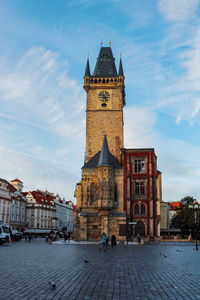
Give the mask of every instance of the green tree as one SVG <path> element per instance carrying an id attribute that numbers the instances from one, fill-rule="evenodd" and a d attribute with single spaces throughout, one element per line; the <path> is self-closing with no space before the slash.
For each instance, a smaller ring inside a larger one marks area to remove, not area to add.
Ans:
<path id="1" fill-rule="evenodd" d="M 194 236 L 196 232 L 196 230 L 199 230 L 199 220 L 195 221 L 197 222 L 195 223 L 194 213 L 194 209 L 190 207 L 194 204 L 196 200 L 192 197 L 188 196 L 181 199 L 179 208 L 177 208 L 177 212 L 174 216 L 171 221 L 171 228 L 180 228 L 181 230 L 181 234 L 182 236 L 189 235 L 190 233 Z M 199 215 L 199 208 L 198 210 L 198 217 Z"/>

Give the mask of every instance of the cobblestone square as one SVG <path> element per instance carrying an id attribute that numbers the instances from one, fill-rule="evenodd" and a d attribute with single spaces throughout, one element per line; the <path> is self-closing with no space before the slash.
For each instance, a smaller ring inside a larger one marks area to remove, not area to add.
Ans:
<path id="1" fill-rule="evenodd" d="M 200 251 L 195 251 L 195 247 L 193 243 L 147 243 L 140 247 L 136 245 L 126 245 L 120 244 L 114 249 L 108 249 L 105 253 L 99 250 L 100 244 L 70 244 L 58 243 L 46 244 L 45 239 L 37 239 L 29 243 L 24 241 L 0 246 L 0 299 L 5 300 L 11 299 L 16 300 L 45 299 L 82 299 L 86 300 L 93 299 L 119 300 L 130 299 L 142 300 L 151 299 L 200 299 L 200 286 L 199 282 L 200 274 Z M 52 289 L 48 283 L 52 281 L 56 282 L 56 289 Z M 83 260 L 89 261 L 88 263 Z"/>

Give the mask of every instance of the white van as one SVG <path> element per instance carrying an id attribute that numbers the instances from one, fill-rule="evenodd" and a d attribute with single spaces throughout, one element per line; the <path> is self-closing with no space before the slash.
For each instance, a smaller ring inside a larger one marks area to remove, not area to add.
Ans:
<path id="1" fill-rule="evenodd" d="M 11 242 L 10 234 L 10 230 L 9 225 L 0 221 L 0 244 L 2 244 L 6 242 Z"/>

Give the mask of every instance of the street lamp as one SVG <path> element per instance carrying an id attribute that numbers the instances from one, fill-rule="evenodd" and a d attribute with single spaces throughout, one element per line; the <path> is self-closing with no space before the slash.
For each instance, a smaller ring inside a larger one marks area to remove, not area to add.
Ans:
<path id="1" fill-rule="evenodd" d="M 197 235 L 198 231 L 199 219 L 199 210 L 200 206 L 196 200 L 194 203 L 189 205 L 189 208 L 192 209 L 193 209 L 194 213 L 194 218 L 196 230 L 195 231 L 196 246 L 196 250 L 198 250 L 198 246 Z"/>

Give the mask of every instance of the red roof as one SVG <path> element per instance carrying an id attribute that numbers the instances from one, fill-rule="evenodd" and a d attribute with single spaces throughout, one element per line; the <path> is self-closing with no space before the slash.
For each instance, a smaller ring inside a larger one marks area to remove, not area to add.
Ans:
<path id="1" fill-rule="evenodd" d="M 41 204 L 48 205 L 53 205 L 54 201 L 56 197 L 50 194 L 45 192 L 45 193 L 38 190 L 36 191 L 34 191 L 30 192 L 36 201 L 37 202 Z"/>
<path id="2" fill-rule="evenodd" d="M 78 208 L 77 207 L 72 201 L 72 206 L 74 210 Z"/>
<path id="3" fill-rule="evenodd" d="M 0 177 L 0 182 L 1 182 L 5 183 L 10 193 L 13 193 L 18 190 L 6 180 L 1 178 Z"/>
<path id="4" fill-rule="evenodd" d="M 178 202 L 170 202 L 171 208 L 171 210 L 175 210 L 180 207 L 180 204 L 182 203 Z"/>
<path id="5" fill-rule="evenodd" d="M 17 179 L 15 179 L 10 182 L 19 182 L 23 183 L 23 182 L 16 178 Z"/>

